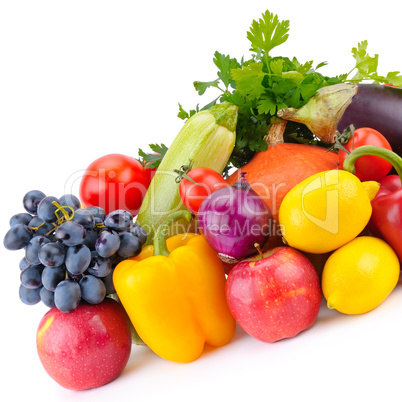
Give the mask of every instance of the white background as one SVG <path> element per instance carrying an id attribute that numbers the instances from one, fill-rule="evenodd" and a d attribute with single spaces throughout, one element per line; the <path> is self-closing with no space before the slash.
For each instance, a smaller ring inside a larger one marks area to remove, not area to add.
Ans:
<path id="1" fill-rule="evenodd" d="M 253 19 L 257 19 L 267 9 L 290 21 L 290 39 L 273 54 L 330 63 L 322 72 L 330 76 L 346 72 L 354 65 L 350 49 L 360 41 L 368 39 L 370 53 L 380 53 L 379 73 L 402 69 L 401 35 L 395 0 L 385 0 L 373 7 L 365 1 L 339 1 L 331 3 L 319 1 L 202 1 L 198 2 L 172 1 L 25 1 L 13 0 L 0 2 L 0 156 L 2 182 L 1 201 L 1 236 L 5 234 L 10 216 L 22 210 L 22 197 L 28 190 L 39 189 L 50 195 L 58 196 L 71 189 L 77 194 L 80 174 L 96 157 L 115 152 L 137 157 L 138 148 L 147 149 L 147 144 L 162 142 L 169 145 L 183 124 L 177 116 L 179 101 L 186 110 L 209 102 L 215 93 L 199 98 L 191 83 L 195 80 L 208 81 L 216 78 L 216 70 L 212 61 L 214 50 L 239 58 L 249 55 L 246 34 Z M 35 337 L 39 321 L 47 310 L 44 305 L 26 306 L 18 298 L 19 274 L 18 264 L 24 253 L 7 251 L 1 246 L 1 364 L 3 373 L 0 379 L 2 395 L 12 395 L 12 400 L 28 400 L 123 401 L 219 401 L 268 400 L 272 401 L 393 400 L 400 399 L 400 366 L 402 359 L 402 285 L 398 286 L 385 303 L 372 312 L 361 316 L 346 316 L 323 307 L 314 327 L 290 340 L 267 344 L 254 340 L 239 329 L 229 346 L 207 352 L 196 362 L 184 365 L 164 361 L 144 347 L 133 347 L 131 358 L 123 374 L 108 386 L 84 392 L 72 392 L 59 387 L 43 370 L 36 352 Z"/>

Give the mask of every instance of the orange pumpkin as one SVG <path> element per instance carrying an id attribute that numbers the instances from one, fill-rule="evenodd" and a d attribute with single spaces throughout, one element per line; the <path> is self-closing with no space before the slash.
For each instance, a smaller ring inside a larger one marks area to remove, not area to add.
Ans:
<path id="1" fill-rule="evenodd" d="M 268 138 L 269 147 L 266 151 L 257 152 L 248 163 L 233 173 L 227 180 L 230 185 L 234 184 L 237 180 L 241 172 L 247 173 L 246 178 L 251 186 L 264 200 L 272 211 L 273 217 L 277 222 L 279 208 L 282 201 L 286 194 L 296 185 L 310 176 L 319 172 L 339 168 L 338 155 L 334 152 L 322 147 L 313 145 L 288 143 L 283 143 L 283 133 L 286 122 L 271 128 Z"/>

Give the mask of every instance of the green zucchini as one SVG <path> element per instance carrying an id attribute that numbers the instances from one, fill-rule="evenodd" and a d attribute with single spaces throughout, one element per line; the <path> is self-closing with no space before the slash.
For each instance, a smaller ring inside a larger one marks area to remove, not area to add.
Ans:
<path id="1" fill-rule="evenodd" d="M 168 149 L 160 164 L 146 193 L 136 221 L 148 232 L 147 244 L 152 243 L 155 230 L 164 219 L 172 212 L 185 208 L 180 198 L 178 189 L 179 185 L 176 181 L 177 174 L 173 171 L 191 162 L 193 167 L 208 167 L 221 174 L 226 165 L 235 145 L 235 133 L 237 122 L 237 113 L 238 107 L 228 102 L 213 106 L 207 110 L 198 112 L 188 119 Z M 177 221 L 171 229 L 169 235 L 188 232 L 191 228 L 187 222 Z"/>

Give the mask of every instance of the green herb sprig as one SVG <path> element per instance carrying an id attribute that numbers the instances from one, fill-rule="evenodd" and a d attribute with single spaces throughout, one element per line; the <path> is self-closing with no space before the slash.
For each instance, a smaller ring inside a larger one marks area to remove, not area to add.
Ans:
<path id="1" fill-rule="evenodd" d="M 278 110 L 289 107 L 300 108 L 322 87 L 345 82 L 357 83 L 368 80 L 374 82 L 402 86 L 402 77 L 397 70 L 384 76 L 377 74 L 378 55 L 370 56 L 367 52 L 367 41 L 361 42 L 351 50 L 356 63 L 349 72 L 335 77 L 328 77 L 317 71 L 328 63 L 322 61 L 314 66 L 313 60 L 302 63 L 294 57 L 272 57 L 269 52 L 287 41 L 289 34 L 289 20 L 280 21 L 278 16 L 266 10 L 258 21 L 254 20 L 246 36 L 251 44 L 250 50 L 252 54 L 249 60 L 239 60 L 215 51 L 213 61 L 218 70 L 216 79 L 207 82 L 195 81 L 194 86 L 199 95 L 204 95 L 209 88 L 217 88 L 220 92 L 218 96 L 200 109 L 198 105 L 187 113 L 180 103 L 178 117 L 186 120 L 200 110 L 206 110 L 217 103 L 228 101 L 238 106 L 238 122 L 236 132 L 236 145 L 226 168 L 227 172 L 231 166 L 240 167 L 249 161 L 255 152 L 267 149 L 267 144 L 264 138 Z M 299 128 L 289 125 L 290 129 L 285 134 L 285 141 L 308 143 L 320 143 L 305 127 Z"/>

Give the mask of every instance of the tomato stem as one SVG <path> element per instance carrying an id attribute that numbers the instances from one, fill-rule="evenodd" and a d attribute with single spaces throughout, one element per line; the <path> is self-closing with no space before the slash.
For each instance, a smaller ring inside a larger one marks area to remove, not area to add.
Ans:
<path id="1" fill-rule="evenodd" d="M 333 143 L 332 147 L 328 150 L 335 149 L 341 150 L 348 154 L 350 153 L 350 151 L 346 149 L 344 145 L 348 143 L 351 138 L 352 138 L 352 151 L 354 148 L 354 131 L 355 129 L 353 125 L 349 125 L 342 133 L 338 132 L 337 133 L 334 144 Z"/>
<path id="2" fill-rule="evenodd" d="M 196 182 L 190 177 L 187 174 L 192 168 L 193 165 L 191 160 L 189 165 L 183 165 L 179 168 L 181 169 L 175 169 L 174 172 L 178 174 L 178 175 L 175 180 L 176 183 L 180 183 L 183 178 L 184 178 L 197 185 L 198 187 L 200 184 Z"/>

